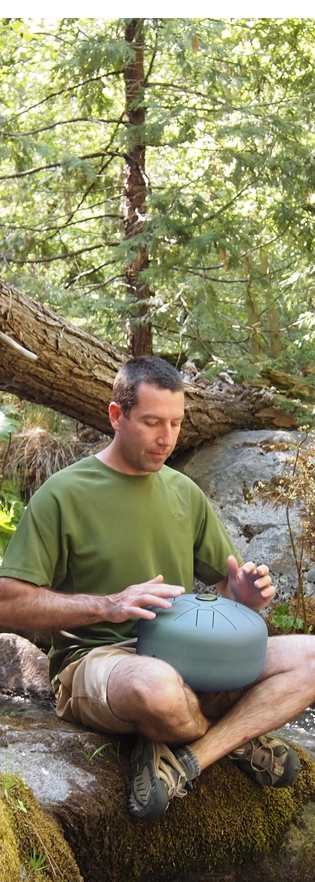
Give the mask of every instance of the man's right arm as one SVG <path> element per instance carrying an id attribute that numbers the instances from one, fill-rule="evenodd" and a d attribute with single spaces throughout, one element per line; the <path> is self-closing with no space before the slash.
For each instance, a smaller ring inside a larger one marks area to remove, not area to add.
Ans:
<path id="1" fill-rule="evenodd" d="M 55 592 L 45 587 L 39 587 L 31 583 L 7 577 L 0 577 L 0 628 L 31 630 L 36 628 L 49 631 L 71 629 L 104 621 L 115 622 L 122 622 L 134 617 L 150 619 L 155 618 L 155 613 L 146 607 L 153 606 L 168 608 L 172 605 L 169 599 L 184 593 L 184 587 L 165 584 L 161 575 L 153 579 L 143 583 L 129 586 L 121 592 L 111 595 L 76 594 L 72 595 Z"/>

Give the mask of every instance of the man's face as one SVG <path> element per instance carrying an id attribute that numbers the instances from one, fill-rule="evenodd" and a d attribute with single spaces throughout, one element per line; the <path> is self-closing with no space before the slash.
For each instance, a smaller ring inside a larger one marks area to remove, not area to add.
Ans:
<path id="1" fill-rule="evenodd" d="M 119 405 L 112 403 L 109 410 L 113 427 L 115 431 L 115 449 L 120 470 L 126 473 L 137 475 L 142 475 L 158 471 L 172 452 L 175 447 L 184 413 L 184 393 L 180 391 L 173 392 L 167 389 L 161 389 L 146 383 L 141 383 L 138 388 L 138 402 L 130 411 L 128 417 L 124 416 Z"/>

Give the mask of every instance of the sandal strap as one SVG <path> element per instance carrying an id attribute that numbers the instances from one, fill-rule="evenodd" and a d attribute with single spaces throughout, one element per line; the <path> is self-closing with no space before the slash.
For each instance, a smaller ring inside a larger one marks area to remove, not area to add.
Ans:
<path id="1" fill-rule="evenodd" d="M 246 743 L 246 744 L 235 750 L 229 755 L 232 760 L 239 761 L 245 771 L 245 763 L 248 770 L 257 781 L 262 784 L 266 783 L 266 777 L 271 785 L 277 784 L 285 772 L 287 759 L 290 747 L 281 740 L 269 735 L 264 735 Z"/>
<path id="2" fill-rule="evenodd" d="M 175 796 L 181 798 L 185 797 L 187 794 L 185 787 L 187 780 L 182 764 L 178 761 L 176 757 L 164 743 L 154 743 L 154 769 L 156 774 L 166 785 L 168 792 L 169 799 Z M 174 770 L 176 774 L 174 776 Z"/>

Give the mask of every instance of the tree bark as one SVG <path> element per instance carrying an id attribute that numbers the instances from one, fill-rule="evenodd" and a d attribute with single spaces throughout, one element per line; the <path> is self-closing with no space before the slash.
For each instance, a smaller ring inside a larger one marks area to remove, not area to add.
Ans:
<path id="1" fill-rule="evenodd" d="M 260 267 L 263 278 L 263 286 L 265 294 L 266 306 L 268 318 L 269 332 L 269 340 L 270 354 L 271 358 L 276 359 L 280 357 L 281 355 L 280 323 L 279 314 L 276 304 L 276 300 L 273 293 L 270 278 L 270 274 L 267 250 L 261 249 L 260 262 Z"/>
<path id="2" fill-rule="evenodd" d="M 245 296 L 245 304 L 247 313 L 250 341 L 250 346 L 252 355 L 255 359 L 259 359 L 263 354 L 264 350 L 261 329 L 261 320 L 256 296 L 253 290 L 252 267 L 252 262 L 249 255 L 245 255 L 244 261 L 246 274 Z"/>
<path id="3" fill-rule="evenodd" d="M 124 195 L 125 211 L 125 235 L 128 240 L 141 235 L 145 229 L 147 183 L 145 173 L 145 153 L 144 130 L 145 116 L 144 93 L 144 43 L 142 19 L 130 19 L 127 24 L 125 34 L 126 41 L 134 47 L 134 58 L 125 68 L 125 84 L 128 148 L 125 163 L 125 191 Z M 134 259 L 127 265 L 126 274 L 130 313 L 127 325 L 128 348 L 132 356 L 152 353 L 152 328 L 147 316 L 147 301 L 151 294 L 149 287 L 141 279 L 141 272 L 148 268 L 149 262 L 147 248 L 138 242 Z"/>
<path id="4" fill-rule="evenodd" d="M 108 413 L 108 405 L 111 399 L 113 381 L 117 371 L 128 359 L 127 355 L 111 345 L 98 339 L 70 323 L 50 309 L 24 295 L 15 288 L 0 280 L 0 389 L 27 400 L 49 407 L 93 427 L 106 434 L 112 434 Z M 220 381 L 212 385 L 198 375 L 193 382 L 185 382 L 186 412 L 177 451 L 183 451 L 214 439 L 235 429 L 256 427 L 258 411 L 272 401 L 272 393 L 267 390 L 232 384 Z M 30 352 L 39 357 L 35 359 L 27 357 Z M 12 341 L 20 345 L 13 348 Z"/>

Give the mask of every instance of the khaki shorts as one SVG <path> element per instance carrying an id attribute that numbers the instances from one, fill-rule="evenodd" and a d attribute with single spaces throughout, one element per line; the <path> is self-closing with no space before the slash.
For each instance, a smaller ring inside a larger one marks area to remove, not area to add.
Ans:
<path id="1" fill-rule="evenodd" d="M 112 671 L 120 662 L 136 652 L 136 639 L 93 649 L 80 659 L 69 664 L 58 676 L 60 683 L 58 694 L 56 711 L 58 716 L 66 721 L 79 723 L 94 730 L 120 734 L 131 734 L 139 731 L 136 724 L 124 721 L 115 716 L 109 706 L 107 698 L 107 684 Z M 222 692 L 197 693 L 200 704 L 201 710 L 208 719 L 215 722 L 230 709 L 232 705 L 238 701 L 245 690 L 240 689 Z"/>
<path id="2" fill-rule="evenodd" d="M 69 664 L 58 676 L 60 683 L 57 699 L 56 711 L 58 716 L 66 721 L 80 723 L 87 727 L 99 731 L 125 734 L 137 732 L 137 728 L 135 724 L 118 719 L 112 712 L 108 704 L 107 695 L 107 683 L 112 670 L 117 664 L 136 652 L 136 640 L 133 640 L 93 649 L 80 659 Z"/>

